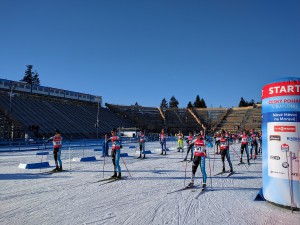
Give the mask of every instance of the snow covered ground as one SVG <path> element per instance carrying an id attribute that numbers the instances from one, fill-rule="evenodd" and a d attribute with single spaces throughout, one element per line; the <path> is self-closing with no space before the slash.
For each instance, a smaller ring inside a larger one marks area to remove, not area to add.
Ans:
<path id="1" fill-rule="evenodd" d="M 177 152 L 175 142 L 168 142 L 166 146 L 170 149 L 165 156 L 161 156 L 158 142 L 146 143 L 146 150 L 152 151 L 145 160 L 136 159 L 135 148 L 129 148 L 130 144 L 124 145 L 121 152 L 127 152 L 130 157 L 122 157 L 130 173 L 130 175 L 121 159 L 122 175 L 128 178 L 100 186 L 101 182 L 94 181 L 113 175 L 113 168 L 110 156 L 105 158 L 106 162 L 103 173 L 104 158 L 100 157 L 100 153 L 89 150 L 82 151 L 76 150 L 64 150 L 62 155 L 64 168 L 69 171 L 52 174 L 42 174 L 55 166 L 52 155 L 48 156 L 51 168 L 26 170 L 18 168 L 19 163 L 39 162 L 41 157 L 35 156 L 36 152 L 0 152 L 0 224 L 11 224 L 15 225 L 24 224 L 36 225 L 59 224 L 132 224 L 136 225 L 145 224 L 168 224 L 172 225 L 195 224 L 228 224 L 241 225 L 245 224 L 286 225 L 295 225 L 300 223 L 300 212 L 279 207 L 265 201 L 254 201 L 262 185 L 261 168 L 261 161 L 260 157 L 252 163 L 248 170 L 244 165 L 237 166 L 239 160 L 233 149 L 238 153 L 239 145 L 231 146 L 231 157 L 236 173 L 228 178 L 224 175 L 215 176 L 222 168 L 220 155 L 213 155 L 213 149 L 209 149 L 210 157 L 206 159 L 207 182 L 208 186 L 207 192 L 195 199 L 200 190 L 193 192 L 189 190 L 167 194 L 188 184 L 190 178 L 192 163 L 180 162 L 184 156 L 181 152 Z M 69 161 L 69 158 L 81 157 L 83 155 L 96 155 L 97 161 L 89 162 Z M 201 173 L 198 167 L 196 184 L 201 184 Z M 227 161 L 225 169 L 229 169 Z"/>

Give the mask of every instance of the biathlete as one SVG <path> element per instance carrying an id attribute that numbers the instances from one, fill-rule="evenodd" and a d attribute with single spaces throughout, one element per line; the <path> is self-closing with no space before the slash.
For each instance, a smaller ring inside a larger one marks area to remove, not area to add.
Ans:
<path id="1" fill-rule="evenodd" d="M 47 141 L 48 144 L 51 140 L 53 144 L 53 154 L 56 167 L 53 171 L 62 171 L 62 162 L 60 156 L 61 158 L 61 153 L 62 141 L 63 139 L 61 135 L 59 130 L 57 129 L 54 136 L 49 138 Z M 59 167 L 58 165 L 59 163 Z"/>
<path id="2" fill-rule="evenodd" d="M 223 172 L 225 172 L 225 156 L 227 159 L 228 163 L 230 167 L 230 171 L 232 174 L 233 170 L 232 163 L 231 163 L 229 151 L 229 141 L 227 137 L 225 137 L 225 132 L 224 130 L 221 134 L 220 145 L 220 149 L 221 157 L 223 165 L 222 173 Z"/>
<path id="3" fill-rule="evenodd" d="M 121 143 L 121 139 L 117 134 L 117 130 L 115 127 L 111 132 L 112 137 L 110 137 L 107 141 L 106 139 L 107 144 L 108 142 L 112 142 L 112 146 L 111 153 L 112 160 L 114 167 L 114 172 L 113 176 L 110 177 L 115 178 L 121 178 L 121 169 L 119 161 L 120 161 L 120 150 L 122 147 Z M 117 172 L 118 170 L 118 174 L 117 176 Z"/>
<path id="4" fill-rule="evenodd" d="M 194 142 L 193 144 L 194 137 L 192 133 L 193 132 L 189 132 L 189 136 L 185 139 L 188 146 L 187 151 L 186 157 L 185 157 L 184 161 L 186 161 L 189 153 L 191 150 L 191 162 L 193 159 L 193 150 Z"/>
<path id="5" fill-rule="evenodd" d="M 254 131 L 256 130 L 254 129 L 252 129 L 251 136 L 251 144 L 250 155 L 250 159 L 252 159 L 252 155 L 253 155 L 253 159 L 256 159 L 258 152 L 258 142 L 257 144 L 258 133 Z M 254 150 L 254 155 L 252 154 L 253 152 L 253 147 L 255 151 Z"/>
<path id="6" fill-rule="evenodd" d="M 207 175 L 206 173 L 205 166 L 206 148 L 206 143 L 204 137 L 199 133 L 196 134 L 196 138 L 197 139 L 193 140 L 194 148 L 194 156 L 192 168 L 192 175 L 190 183 L 189 182 L 188 187 L 190 187 L 194 186 L 194 180 L 197 169 L 200 163 L 201 173 L 202 171 L 203 180 L 202 187 L 205 188 L 206 186 Z"/>
<path id="7" fill-rule="evenodd" d="M 142 158 L 142 154 L 144 155 L 143 157 L 145 160 L 145 135 L 144 135 L 142 130 L 140 130 L 138 138 L 139 144 L 140 154 L 138 158 Z"/>
<path id="8" fill-rule="evenodd" d="M 216 150 L 215 154 L 220 154 L 220 142 L 221 136 L 218 131 L 217 133 L 216 131 L 215 137 L 214 135 L 215 142 Z"/>
<path id="9" fill-rule="evenodd" d="M 247 135 L 247 131 L 245 130 L 243 130 L 243 134 L 239 137 L 241 137 L 241 145 L 240 154 L 241 152 L 240 159 L 240 163 L 243 163 L 242 157 L 243 159 L 243 154 L 244 150 L 245 150 L 247 157 L 247 162 L 249 166 L 250 164 L 249 155 L 248 146 L 249 140 L 249 136 Z"/>
<path id="10" fill-rule="evenodd" d="M 176 152 L 180 152 L 181 149 L 183 153 L 184 150 L 183 147 L 184 147 L 183 144 L 184 146 L 183 142 L 184 136 L 180 130 L 177 135 L 176 133 L 175 136 L 177 136 L 178 140 L 178 146 L 177 150 L 179 150 Z"/>
<path id="11" fill-rule="evenodd" d="M 165 152 L 164 155 L 166 155 L 166 136 L 164 130 L 165 129 L 162 129 L 160 134 L 159 135 L 159 139 L 161 146 L 161 148 L 162 150 L 160 155 L 163 155 L 163 152 Z"/>

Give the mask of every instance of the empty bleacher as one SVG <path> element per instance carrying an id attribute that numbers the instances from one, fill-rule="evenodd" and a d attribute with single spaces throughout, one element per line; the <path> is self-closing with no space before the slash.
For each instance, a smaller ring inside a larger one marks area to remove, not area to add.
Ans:
<path id="1" fill-rule="evenodd" d="M 254 106 L 253 109 L 249 112 L 249 116 L 246 120 L 244 124 L 244 128 L 247 129 L 255 129 L 257 131 L 261 131 L 262 115 L 262 109 L 261 104 L 257 104 L 255 108 Z"/>
<path id="2" fill-rule="evenodd" d="M 161 129 L 164 128 L 166 129 L 168 133 L 177 133 L 179 130 L 185 133 L 185 134 L 191 131 L 202 129 L 200 125 L 189 111 L 188 109 L 184 108 L 167 108 L 161 109 L 154 107 L 145 107 L 134 105 L 128 106 L 120 105 L 106 104 L 107 107 L 116 113 L 131 120 L 138 127 L 149 130 L 147 132 L 160 132 Z"/>
<path id="3" fill-rule="evenodd" d="M 243 129 L 252 129 L 261 130 L 261 105 L 247 107 L 226 109 L 227 108 L 208 108 L 204 109 L 196 108 L 191 109 L 181 108 L 170 108 L 160 109 L 156 107 L 145 107 L 137 105 L 126 106 L 122 105 L 116 105 L 105 103 L 107 108 L 99 107 L 97 103 L 37 95 L 18 92 L 13 95 L 11 102 L 7 91 L 0 91 L 0 138 L 9 138 L 13 135 L 14 138 L 24 138 L 25 134 L 37 137 L 48 137 L 53 134 L 55 129 L 60 129 L 66 138 L 95 138 L 102 135 L 109 132 L 112 127 L 135 127 L 146 130 L 149 133 L 157 133 L 164 127 L 168 133 L 177 133 L 180 129 L 185 135 L 190 131 L 202 129 L 201 125 L 204 125 L 209 130 L 219 130 L 224 129 L 233 132 Z M 98 130 L 95 126 L 97 119 L 97 114 L 99 119 L 99 125 Z M 12 113 L 9 112 L 11 103 Z M 34 124 L 35 129 L 31 130 Z"/>
<path id="4" fill-rule="evenodd" d="M 55 98 L 51 98 L 18 93 L 13 96 L 11 103 L 12 113 L 9 115 L 10 101 L 7 92 L 0 92 L 0 108 L 3 114 L 9 116 L 19 122 L 23 133 L 30 133 L 30 126 L 35 125 L 39 126 L 38 133 L 40 137 L 44 136 L 48 137 L 53 134 L 55 129 L 60 129 L 66 138 L 95 138 L 97 135 L 97 130 L 95 127 L 97 120 L 98 105 L 95 103 L 89 103 L 78 101 L 67 100 Z M 127 120 L 118 116 L 108 109 L 100 107 L 99 110 L 99 136 L 109 132 L 112 127 L 129 127 L 134 125 Z"/>
<path id="5" fill-rule="evenodd" d="M 244 129 L 250 129 L 254 128 L 258 130 L 259 132 L 261 129 L 261 105 L 260 105 L 253 107 L 253 106 L 234 108 L 229 109 L 227 113 L 217 126 L 217 130 L 219 130 L 223 129 L 232 132 L 240 131 Z"/>

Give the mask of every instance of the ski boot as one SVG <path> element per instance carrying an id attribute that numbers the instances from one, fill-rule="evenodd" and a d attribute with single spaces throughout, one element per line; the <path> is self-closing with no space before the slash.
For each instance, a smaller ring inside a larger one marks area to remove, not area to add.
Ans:
<path id="1" fill-rule="evenodd" d="M 233 173 L 233 168 L 231 166 L 230 171 L 230 173 Z"/>
<path id="2" fill-rule="evenodd" d="M 203 183 L 202 186 L 203 189 L 206 188 L 206 183 Z"/>
<path id="3" fill-rule="evenodd" d="M 190 182 L 187 186 L 189 188 L 193 187 L 194 185 L 194 179 L 192 178 Z"/>
<path id="4" fill-rule="evenodd" d="M 243 162 L 241 157 L 240 160 L 240 164 L 244 163 Z"/>
<path id="5" fill-rule="evenodd" d="M 248 165 L 250 165 L 250 160 L 248 158 L 247 161 Z"/>
<path id="6" fill-rule="evenodd" d="M 137 158 L 141 158 L 141 154 L 140 156 Z"/>
<path id="7" fill-rule="evenodd" d="M 166 154 L 166 150 L 164 154 L 165 156 Z"/>
<path id="8" fill-rule="evenodd" d="M 180 152 L 180 148 L 176 148 L 178 149 L 177 152 Z"/>
<path id="9" fill-rule="evenodd" d="M 58 171 L 62 171 L 63 170 L 61 165 L 58 170 Z"/>
<path id="10" fill-rule="evenodd" d="M 252 154 L 250 154 L 250 159 L 249 157 L 250 161 L 252 158 Z"/>
<path id="11" fill-rule="evenodd" d="M 222 172 L 225 172 L 225 167 L 223 167 Z"/>
<path id="12" fill-rule="evenodd" d="M 163 155 L 163 153 L 162 151 L 160 155 Z"/>
<path id="13" fill-rule="evenodd" d="M 254 154 L 254 160 L 257 159 L 256 154 Z"/>
<path id="14" fill-rule="evenodd" d="M 115 170 L 114 175 L 111 176 L 111 178 L 116 178 L 117 176 L 117 172 Z"/>
<path id="15" fill-rule="evenodd" d="M 121 177 L 121 172 L 120 172 L 117 177 L 119 180 Z"/>
<path id="16" fill-rule="evenodd" d="M 59 171 L 59 167 L 57 165 L 56 168 L 51 171 L 55 172 Z"/>
<path id="17" fill-rule="evenodd" d="M 145 159 L 146 158 L 144 154 L 143 159 Z"/>

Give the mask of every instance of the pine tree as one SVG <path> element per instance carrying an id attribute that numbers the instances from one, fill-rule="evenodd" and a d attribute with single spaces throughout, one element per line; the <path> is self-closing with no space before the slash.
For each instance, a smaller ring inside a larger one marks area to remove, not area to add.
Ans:
<path id="1" fill-rule="evenodd" d="M 165 98 L 164 98 L 161 103 L 160 107 L 161 109 L 166 108 L 168 108 L 168 104 Z"/>
<path id="2" fill-rule="evenodd" d="M 25 74 L 22 80 L 19 80 L 25 82 L 29 84 L 32 84 L 33 80 L 33 74 L 32 70 L 33 66 L 32 65 L 28 65 L 26 66 L 27 68 L 25 72 Z"/>
<path id="3" fill-rule="evenodd" d="M 40 85 L 40 81 L 38 72 L 36 71 L 32 74 L 34 74 L 32 82 L 33 85 L 38 85 L 39 86 Z"/>
<path id="4" fill-rule="evenodd" d="M 253 106 L 255 103 L 254 99 L 253 99 L 249 102 L 249 106 Z"/>
<path id="5" fill-rule="evenodd" d="M 201 105 L 201 108 L 207 108 L 205 101 L 202 97 L 200 101 Z"/>
<path id="6" fill-rule="evenodd" d="M 179 101 L 178 103 L 177 99 L 173 96 L 172 96 L 169 103 L 169 107 L 172 108 L 178 108 Z"/>
<path id="7" fill-rule="evenodd" d="M 198 96 L 197 94 L 196 99 L 194 103 L 194 107 L 197 108 L 201 108 L 201 101 L 199 95 Z"/>
<path id="8" fill-rule="evenodd" d="M 247 104 L 243 97 L 242 96 L 239 104 L 239 107 L 243 107 L 247 106 Z"/>
<path id="9" fill-rule="evenodd" d="M 26 83 L 34 85 L 40 85 L 39 73 L 37 71 L 33 72 L 32 73 L 33 65 L 26 65 L 27 69 L 26 69 L 24 77 L 20 81 L 26 82 Z"/>
<path id="10" fill-rule="evenodd" d="M 191 102 L 190 100 L 187 106 L 188 109 L 192 109 L 193 107 L 192 103 Z"/>

